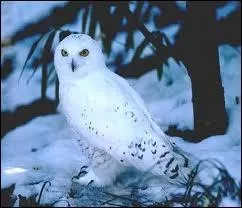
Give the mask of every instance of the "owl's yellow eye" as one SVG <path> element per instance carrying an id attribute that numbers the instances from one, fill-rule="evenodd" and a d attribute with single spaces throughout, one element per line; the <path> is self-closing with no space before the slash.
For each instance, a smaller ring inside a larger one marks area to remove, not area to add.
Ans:
<path id="1" fill-rule="evenodd" d="M 89 53 L 90 52 L 86 49 L 82 50 L 79 54 L 84 57 L 86 57 Z"/>
<path id="2" fill-rule="evenodd" d="M 68 52 L 66 50 L 62 49 L 61 52 L 62 56 L 66 57 L 67 55 L 68 57 Z"/>

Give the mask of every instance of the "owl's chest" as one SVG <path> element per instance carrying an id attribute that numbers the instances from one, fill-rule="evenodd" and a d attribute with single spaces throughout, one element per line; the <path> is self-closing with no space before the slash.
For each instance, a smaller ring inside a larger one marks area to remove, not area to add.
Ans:
<path id="1" fill-rule="evenodd" d="M 100 141 L 107 137 L 114 128 L 117 118 L 114 118 L 116 114 L 115 114 L 115 101 L 117 101 L 114 96 L 110 96 L 110 92 L 106 87 L 101 85 L 97 86 L 96 87 L 94 83 L 87 88 L 87 84 L 85 87 L 80 85 L 70 86 L 71 85 L 65 86 L 64 85 L 60 86 L 60 100 L 62 107 L 63 112 L 70 126 L 78 133 L 88 139 L 88 141 L 98 146 L 98 142 L 97 138 L 100 138 Z M 107 139 L 106 138 L 106 143 L 112 142 Z M 100 148 L 102 145 L 100 143 Z"/>
<path id="2" fill-rule="evenodd" d="M 80 126 L 84 127 L 95 121 L 97 122 L 99 118 L 107 118 L 111 109 L 115 109 L 115 104 L 121 102 L 122 102 L 122 98 L 118 97 L 113 91 L 112 87 L 108 86 L 108 83 L 88 83 L 82 82 L 84 83 L 73 85 L 64 85 L 60 86 L 60 100 L 62 107 L 64 113 L 69 123 L 73 125 L 78 124 L 80 128 Z"/>
<path id="3" fill-rule="evenodd" d="M 85 80 L 81 83 L 78 83 L 74 85 L 64 85 L 60 86 L 60 100 L 62 103 L 65 110 L 70 111 L 70 110 L 76 112 L 82 111 L 91 113 L 92 112 L 96 113 L 100 113 L 113 107 L 116 103 L 120 103 L 124 102 L 124 98 L 119 95 L 123 94 L 113 86 L 112 86 L 110 82 L 103 80 L 99 81 L 93 80 Z"/>

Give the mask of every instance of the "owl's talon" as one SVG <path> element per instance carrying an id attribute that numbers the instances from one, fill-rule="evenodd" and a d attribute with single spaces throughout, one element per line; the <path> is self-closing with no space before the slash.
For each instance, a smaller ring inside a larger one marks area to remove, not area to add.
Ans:
<path id="1" fill-rule="evenodd" d="M 91 185 L 94 181 L 95 180 L 91 180 L 87 185 L 87 186 Z"/>
<path id="2" fill-rule="evenodd" d="M 79 180 L 81 176 L 82 178 L 84 176 L 89 172 L 85 171 L 81 171 L 77 174 L 79 175 L 73 176 L 71 180 L 73 181 L 73 179 L 75 179 Z"/>
<path id="3" fill-rule="evenodd" d="M 72 180 L 77 179 L 78 181 L 79 177 L 79 176 L 73 176 L 71 180 L 73 183 L 74 181 Z"/>
<path id="4" fill-rule="evenodd" d="M 142 189 L 140 190 L 145 190 L 149 187 L 146 186 L 144 186 L 140 188 Z"/>
<path id="5" fill-rule="evenodd" d="M 80 170 L 88 168 L 88 166 L 82 166 Z"/>
<path id="6" fill-rule="evenodd" d="M 88 173 L 87 171 L 80 171 L 78 175 L 78 177 L 82 177 Z"/>

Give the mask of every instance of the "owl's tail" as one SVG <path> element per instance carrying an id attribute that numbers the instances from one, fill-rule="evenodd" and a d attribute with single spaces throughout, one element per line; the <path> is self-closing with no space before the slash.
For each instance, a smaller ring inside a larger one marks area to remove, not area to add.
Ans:
<path id="1" fill-rule="evenodd" d="M 193 175 L 193 171 L 195 167 L 199 160 L 193 156 L 193 155 L 186 152 L 177 146 L 173 146 L 173 152 L 174 156 L 178 162 L 180 169 L 179 171 L 180 175 L 179 180 L 178 178 L 177 183 L 179 183 L 183 185 L 187 184 Z M 199 178 L 196 178 L 196 182 L 198 179 Z"/>

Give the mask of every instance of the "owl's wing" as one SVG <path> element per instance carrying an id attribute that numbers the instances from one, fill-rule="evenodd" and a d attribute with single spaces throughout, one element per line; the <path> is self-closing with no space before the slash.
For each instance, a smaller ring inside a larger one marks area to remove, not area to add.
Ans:
<path id="1" fill-rule="evenodd" d="M 183 181 L 187 178 L 187 174 L 190 173 L 187 162 L 188 163 L 187 159 L 178 151 L 177 151 L 166 137 L 166 136 L 153 120 L 152 121 L 151 115 L 148 111 L 143 101 L 127 82 L 127 81 L 115 74 L 109 71 L 105 76 L 111 83 L 112 88 L 116 88 L 119 96 L 126 100 L 130 103 L 129 109 L 137 114 L 137 118 L 142 121 L 135 126 L 132 126 L 132 117 L 130 123 L 130 117 L 126 118 L 124 123 L 121 119 L 119 122 L 125 125 L 125 129 L 129 130 L 133 132 L 133 138 L 125 138 L 128 143 L 127 149 L 120 145 L 113 153 L 117 155 L 121 162 L 126 160 L 137 168 L 142 170 L 146 170 L 152 168 L 152 172 L 156 175 L 164 175 L 171 182 Z M 146 128 L 149 133 L 145 134 L 144 132 Z"/>
<path id="2" fill-rule="evenodd" d="M 147 109 L 144 102 L 138 94 L 129 84 L 126 80 L 116 74 L 109 71 L 107 75 L 111 77 L 110 78 L 116 81 L 120 88 L 122 88 L 125 93 L 129 94 L 130 98 L 134 100 L 132 101 L 135 102 L 140 108 L 143 112 L 145 116 L 148 120 L 152 128 L 161 138 L 165 140 L 166 144 L 170 146 L 171 149 L 172 147 L 172 146 L 171 142 L 167 139 L 165 134 L 164 133 L 160 128 L 153 120 L 150 113 Z"/>

